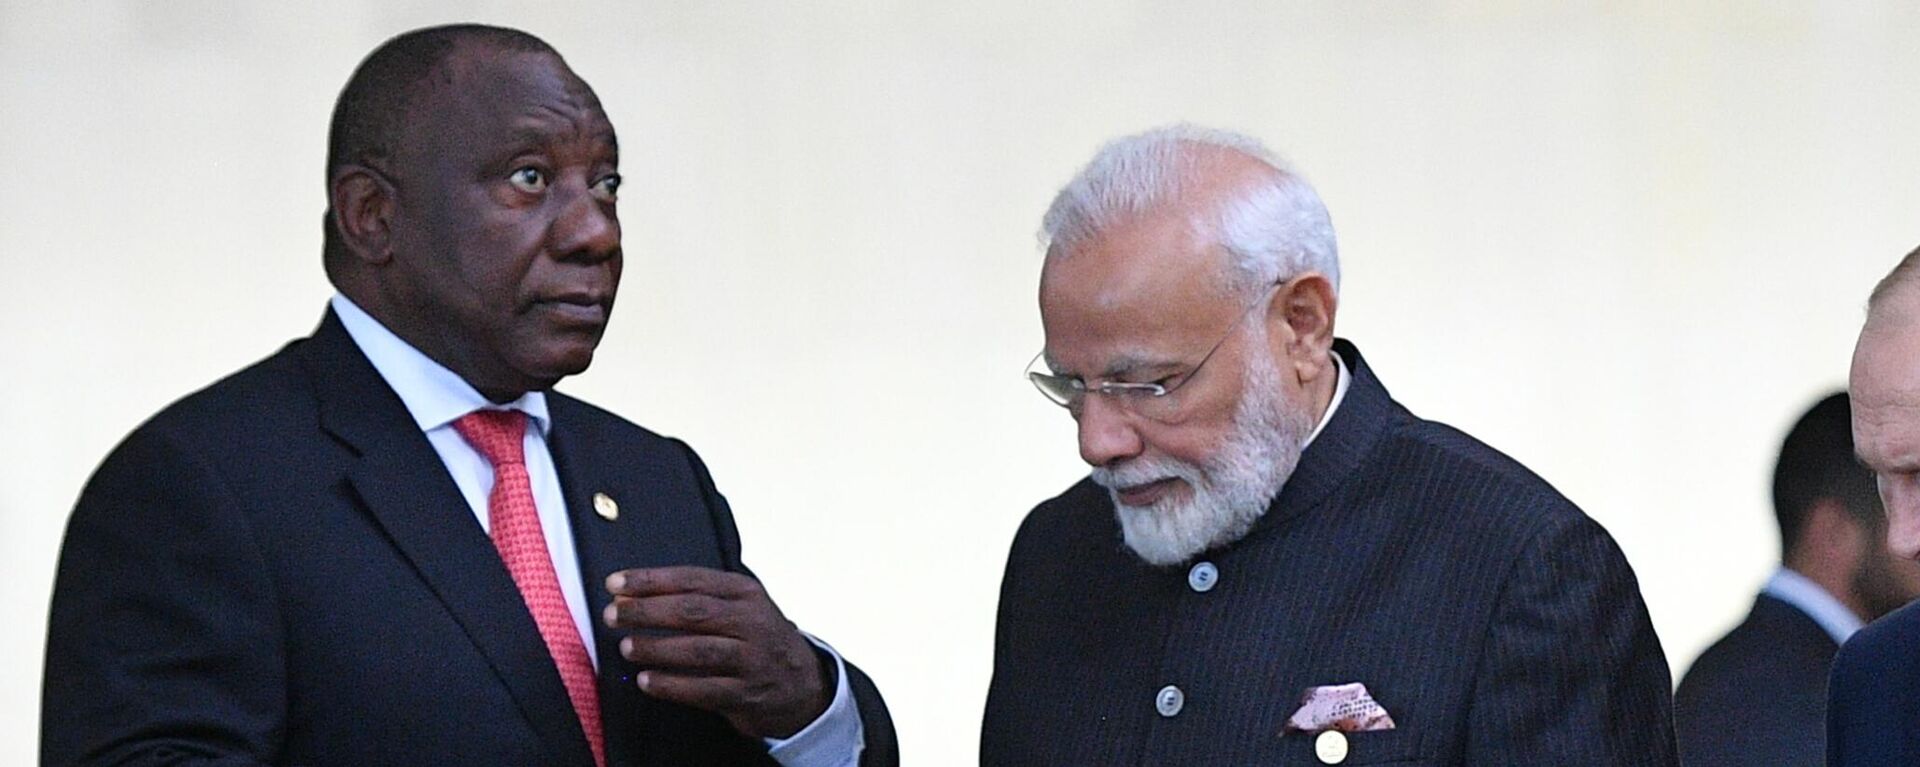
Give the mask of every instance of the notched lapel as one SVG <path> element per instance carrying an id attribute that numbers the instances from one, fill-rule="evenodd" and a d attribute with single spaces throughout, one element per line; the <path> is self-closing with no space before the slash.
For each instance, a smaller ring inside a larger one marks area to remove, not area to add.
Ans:
<path id="1" fill-rule="evenodd" d="M 549 408 L 554 420 L 548 443 L 566 502 L 589 602 L 596 614 L 611 600 L 603 585 L 606 576 L 620 569 L 681 565 L 722 567 L 709 513 L 689 471 L 673 471 L 687 461 L 663 439 L 657 445 L 624 438 L 608 422 L 614 418 L 556 393 L 549 393 Z M 595 495 L 604 494 L 618 506 L 618 517 L 609 521 L 596 511 Z"/>
<path id="2" fill-rule="evenodd" d="M 633 683 L 634 665 L 619 655 L 618 645 L 625 632 L 610 629 L 597 619 L 612 599 L 604 587 L 605 576 L 622 569 L 682 565 L 723 567 L 710 514 L 693 479 L 684 455 L 670 441 L 635 437 L 633 428 L 611 415 L 551 391 L 547 400 L 553 420 L 548 443 L 566 501 L 587 600 L 594 623 L 603 715 L 607 724 L 609 761 L 646 760 L 644 744 L 697 739 L 704 733 L 731 733 L 722 719 L 641 695 Z M 595 511 L 594 497 L 603 493 L 618 505 L 618 516 L 610 521 Z"/>
<path id="3" fill-rule="evenodd" d="M 591 764 L 592 756 L 561 679 L 525 603 L 493 545 L 475 520 L 440 458 L 390 388 L 359 351 L 331 311 L 314 337 L 305 362 L 315 384 L 323 427 L 360 455 L 346 477 L 366 508 L 484 656 L 543 742 L 554 763 Z"/>

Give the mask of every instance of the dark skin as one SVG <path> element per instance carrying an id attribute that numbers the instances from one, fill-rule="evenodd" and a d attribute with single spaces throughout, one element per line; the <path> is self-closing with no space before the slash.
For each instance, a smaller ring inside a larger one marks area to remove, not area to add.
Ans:
<path id="1" fill-rule="evenodd" d="M 457 51 L 414 105 L 387 159 L 339 168 L 332 181 L 332 202 L 341 238 L 355 256 L 338 277 L 342 291 L 410 344 L 463 377 L 490 400 L 505 402 L 586 369 L 611 313 L 621 270 L 620 229 L 615 206 L 618 154 L 613 131 L 591 90 L 551 55 L 519 53 L 484 55 Z"/>
<path id="2" fill-rule="evenodd" d="M 603 613 L 603 622 L 614 628 L 660 628 L 678 632 L 665 635 L 631 634 L 621 641 L 621 654 L 643 668 L 635 681 L 647 694 L 719 713 L 742 733 L 763 737 L 790 737 L 818 717 L 832 700 L 819 656 L 771 601 L 757 580 L 742 574 L 697 567 L 666 567 L 620 571 L 608 577 L 605 586 L 616 597 Z M 817 692 L 811 693 L 795 682 L 801 677 L 813 678 Z M 768 641 L 783 637 L 798 641 Z"/>
<path id="3" fill-rule="evenodd" d="M 592 90 L 553 55 L 497 51 L 472 44 L 452 54 L 414 105 L 389 158 L 341 167 L 331 178 L 330 198 L 337 233 L 354 257 L 335 274 L 338 289 L 402 339 L 460 376 L 493 402 L 509 402 L 587 369 L 610 316 L 621 272 L 620 229 L 616 209 L 618 151 L 614 131 Z M 748 737 L 790 737 L 823 713 L 833 698 L 818 655 L 753 579 L 744 575 L 692 567 L 623 570 L 607 578 L 615 599 L 606 617 L 611 627 L 637 632 L 622 641 L 622 654 L 639 666 L 638 685 L 651 696 L 719 713 Z"/>

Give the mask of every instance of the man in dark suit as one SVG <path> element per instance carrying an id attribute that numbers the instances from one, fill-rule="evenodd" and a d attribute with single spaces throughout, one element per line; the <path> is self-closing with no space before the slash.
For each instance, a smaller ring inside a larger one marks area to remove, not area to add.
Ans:
<path id="1" fill-rule="evenodd" d="M 1855 449 L 1862 463 L 1874 473 L 1887 519 L 1887 543 L 1897 556 L 1920 560 L 1920 278 L 1920 248 L 1909 253 L 1875 288 L 1869 300 L 1868 316 L 1855 348 L 1849 379 Z M 1920 604 L 1914 602 L 1875 621 L 1841 646 L 1830 675 L 1827 740 L 1828 764 L 1837 767 L 1920 764 Z"/>
<path id="2" fill-rule="evenodd" d="M 1046 348 L 1029 373 L 1042 392 L 1072 413 L 1092 476 L 1031 512 L 1013 544 L 1002 587 L 994 670 L 983 729 L 983 762 L 992 765 L 1241 765 L 1245 764 L 1674 765 L 1668 670 L 1629 565 L 1605 531 L 1526 468 L 1456 430 L 1418 418 L 1396 403 L 1355 346 L 1334 336 L 1338 265 L 1330 220 L 1313 189 L 1251 138 L 1183 125 L 1113 141 L 1058 194 L 1042 225 L 1048 245 L 1039 293 Z"/>
<path id="3" fill-rule="evenodd" d="M 545 42 L 513 30 L 462 24 L 407 33 L 381 46 L 355 71 L 336 106 L 329 143 L 325 269 L 339 291 L 314 335 L 163 410 L 119 445 L 84 489 L 66 533 L 52 606 L 43 703 L 45 764 L 879 765 L 897 763 L 891 724 L 872 682 L 788 623 L 743 564 L 730 509 L 688 446 L 551 390 L 557 380 L 587 368 L 612 308 L 621 268 L 616 137 L 594 93 Z"/>
<path id="4" fill-rule="evenodd" d="M 1782 444 L 1773 477 L 1773 500 L 1783 544 L 1783 565 L 1769 579 L 1746 619 L 1707 650 L 1693 663 L 1674 696 L 1676 728 L 1683 761 L 1690 767 L 1764 765 L 1817 767 L 1825 762 L 1827 675 L 1836 650 L 1864 623 L 1905 604 L 1920 592 L 1920 567 L 1893 556 L 1884 543 L 1885 525 L 1871 474 L 1854 457 L 1848 396 L 1843 391 L 1821 399 L 1796 422 Z"/>

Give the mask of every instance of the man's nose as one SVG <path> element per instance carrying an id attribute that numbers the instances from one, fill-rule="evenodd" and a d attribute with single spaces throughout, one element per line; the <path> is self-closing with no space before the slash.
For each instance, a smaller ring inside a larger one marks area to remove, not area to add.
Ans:
<path id="1" fill-rule="evenodd" d="M 1106 396 L 1090 393 L 1083 399 L 1077 418 L 1080 455 L 1085 462 L 1096 467 L 1137 456 L 1143 450 L 1143 441 L 1133 423 L 1132 416 L 1116 405 Z"/>
<path id="2" fill-rule="evenodd" d="M 619 253 L 621 232 L 613 203 L 599 199 L 590 193 L 583 191 L 571 198 L 555 220 L 553 226 L 554 251 L 561 258 L 595 262 L 602 261 Z"/>
<path id="3" fill-rule="evenodd" d="M 1920 490 L 1910 485 L 1883 491 L 1882 498 L 1888 518 L 1888 546 L 1896 554 L 1907 559 L 1920 559 Z"/>

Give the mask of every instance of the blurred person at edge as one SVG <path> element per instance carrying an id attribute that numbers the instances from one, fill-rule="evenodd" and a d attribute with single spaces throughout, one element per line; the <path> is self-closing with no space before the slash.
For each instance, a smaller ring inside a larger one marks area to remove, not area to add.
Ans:
<path id="1" fill-rule="evenodd" d="M 1866 320 L 1855 347 L 1849 379 L 1853 439 L 1858 459 L 1873 472 L 1887 519 L 1887 543 L 1896 555 L 1909 560 L 1920 559 L 1920 248 L 1909 252 L 1870 293 Z M 1920 603 L 1911 604 L 1878 618 L 1840 646 L 1829 680 L 1827 720 L 1828 764 L 1837 767 L 1920 764 Z"/>
<path id="2" fill-rule="evenodd" d="M 407 32 L 383 44 L 362 61 L 338 97 L 329 136 L 323 268 L 337 290 L 315 334 L 162 410 L 115 448 L 83 490 L 67 529 L 52 604 L 44 685 L 42 759 L 47 764 L 560 765 L 896 765 L 891 721 L 871 681 L 788 622 L 744 565 L 732 513 L 691 448 L 551 388 L 588 367 L 611 313 L 622 267 L 617 140 L 596 94 L 547 43 L 516 29 L 456 24 Z"/>
<path id="3" fill-rule="evenodd" d="M 1841 391 L 1821 399 L 1800 417 L 1782 442 L 1773 477 L 1773 502 L 1782 542 L 1782 564 L 1767 581 L 1747 618 L 1699 656 L 1682 680 L 1675 695 L 1675 721 L 1683 762 L 1690 767 L 1764 765 L 1817 767 L 1825 763 L 1826 681 L 1836 650 L 1863 625 L 1920 596 L 1920 565 L 1894 556 L 1885 544 L 1886 525 L 1871 473 L 1855 457 L 1848 395 Z"/>
<path id="4" fill-rule="evenodd" d="M 984 764 L 1228 765 L 1296 763 L 1476 765 L 1674 765 L 1670 675 L 1631 568 L 1601 526 L 1523 466 L 1457 430 L 1421 419 L 1395 402 L 1356 345 L 1334 336 L 1339 270 L 1331 221 L 1314 189 L 1253 138 L 1177 125 L 1110 142 L 1056 197 L 1041 226 L 1046 247 L 1038 294 L 1046 345 L 1028 369 L 1033 383 L 1077 421 L 1079 450 L 1092 475 L 1031 511 L 1013 542 L 1003 582 L 981 754 Z M 1305 702 L 1309 696 L 1352 704 L 1330 712 Z"/>

